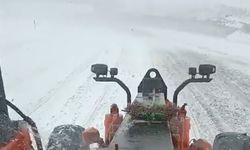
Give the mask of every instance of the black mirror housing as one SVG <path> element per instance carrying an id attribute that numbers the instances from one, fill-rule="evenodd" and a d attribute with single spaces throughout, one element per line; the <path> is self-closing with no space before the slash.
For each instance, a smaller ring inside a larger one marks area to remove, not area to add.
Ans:
<path id="1" fill-rule="evenodd" d="M 189 75 L 195 76 L 197 73 L 197 68 L 193 67 L 190 67 L 189 70 Z"/>
<path id="2" fill-rule="evenodd" d="M 208 76 L 215 73 L 216 71 L 216 66 L 208 64 L 203 64 L 199 66 L 199 74 L 203 76 L 206 76 L 204 75 Z"/>
<path id="3" fill-rule="evenodd" d="M 91 66 L 91 71 L 96 74 L 97 77 L 101 76 L 99 75 L 103 75 L 107 76 L 108 70 L 108 66 L 104 64 L 95 64 Z"/>
<path id="4" fill-rule="evenodd" d="M 115 77 L 113 76 L 118 75 L 118 68 L 110 68 L 110 73 L 111 77 Z"/>

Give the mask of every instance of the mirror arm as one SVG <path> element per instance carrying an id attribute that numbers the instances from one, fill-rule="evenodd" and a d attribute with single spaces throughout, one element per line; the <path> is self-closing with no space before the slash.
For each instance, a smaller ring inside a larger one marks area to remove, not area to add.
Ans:
<path id="1" fill-rule="evenodd" d="M 126 93 L 127 95 L 127 105 L 131 104 L 131 93 L 129 89 L 120 79 L 113 77 L 108 78 L 106 77 L 94 77 L 93 79 L 98 82 L 115 82 L 119 84 L 123 89 Z"/>
<path id="2" fill-rule="evenodd" d="M 185 87 L 190 83 L 204 82 L 208 82 L 212 81 L 212 78 L 206 77 L 208 78 L 194 78 L 188 79 L 185 81 L 175 90 L 173 98 L 173 102 L 177 107 L 178 95 L 184 88 Z"/>
<path id="3" fill-rule="evenodd" d="M 8 119 L 10 119 L 9 116 L 8 109 L 5 101 L 6 97 L 4 87 L 2 75 L 1 68 L 0 66 L 0 115 L 4 115 L 7 116 Z"/>

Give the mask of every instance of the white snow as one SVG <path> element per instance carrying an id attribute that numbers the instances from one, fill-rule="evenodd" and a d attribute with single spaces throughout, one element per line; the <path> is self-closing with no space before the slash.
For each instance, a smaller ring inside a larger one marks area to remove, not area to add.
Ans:
<path id="1" fill-rule="evenodd" d="M 108 83 L 97 83 L 92 79 L 93 75 L 90 71 L 91 64 L 98 63 L 105 63 L 112 67 L 119 67 L 119 77 L 130 87 L 133 99 L 137 93 L 137 87 L 148 68 L 157 67 L 162 74 L 169 88 L 169 99 L 172 99 L 173 90 L 187 77 L 186 69 L 190 66 L 196 66 L 200 63 L 215 63 L 218 67 L 218 72 L 210 85 L 193 85 L 183 92 L 180 101 L 189 103 L 190 114 L 193 123 L 192 136 L 206 138 L 211 142 L 217 133 L 231 130 L 250 133 L 249 103 L 250 75 L 250 5 L 248 0 L 235 1 L 231 0 L 216 1 L 200 0 L 183 1 L 179 0 L 156 0 L 152 1 L 144 0 L 104 0 L 36 0 L 12 0 L 8 1 L 0 0 L 0 59 L 7 97 L 13 101 L 21 110 L 32 117 L 37 124 L 43 140 L 46 144 L 50 133 L 56 125 L 69 123 L 78 124 L 84 127 L 93 126 L 99 128 L 102 134 L 104 114 L 108 112 L 111 104 L 116 103 L 123 109 L 126 105 L 126 96 L 119 86 Z M 13 118 L 17 118 L 14 112 L 10 112 Z"/>

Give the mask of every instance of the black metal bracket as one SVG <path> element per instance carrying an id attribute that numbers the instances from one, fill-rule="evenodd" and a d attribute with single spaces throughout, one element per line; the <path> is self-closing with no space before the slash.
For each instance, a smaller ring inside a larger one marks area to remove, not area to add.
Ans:
<path id="1" fill-rule="evenodd" d="M 204 82 L 208 82 L 212 81 L 212 78 L 190 78 L 192 79 L 188 79 L 185 81 L 175 90 L 173 98 L 173 102 L 177 107 L 177 101 L 179 92 L 185 88 L 183 87 L 185 87 L 190 83 L 197 83 Z"/>
<path id="2" fill-rule="evenodd" d="M 138 93 L 143 93 L 143 95 L 148 94 L 146 93 L 151 93 L 154 89 L 156 93 L 164 93 L 164 97 L 166 101 L 167 97 L 167 87 L 165 83 L 158 70 L 154 68 L 152 68 L 148 70 L 141 82 L 139 86 L 138 87 Z M 153 77 L 152 78 L 151 73 L 154 73 L 155 76 Z"/>
<path id="3" fill-rule="evenodd" d="M 127 105 L 131 104 L 131 93 L 129 89 L 120 79 L 113 77 L 94 77 L 93 79 L 98 82 L 115 82 L 117 83 L 123 88 L 127 95 Z"/>
<path id="4" fill-rule="evenodd" d="M 175 90 L 173 98 L 173 103 L 177 106 L 178 99 L 178 95 L 183 88 L 187 86 L 190 83 L 195 83 L 208 82 L 212 81 L 212 78 L 210 78 L 210 75 L 215 73 L 216 71 L 216 66 L 209 64 L 201 64 L 199 67 L 199 72 L 197 73 L 197 69 L 194 67 L 190 67 L 189 70 L 189 75 L 191 75 L 191 78 L 186 80 L 187 81 L 185 81 Z M 196 76 L 197 74 L 201 75 L 201 78 L 196 78 Z"/>
<path id="5" fill-rule="evenodd" d="M 8 109 L 5 101 L 6 98 L 5 93 L 3 81 L 2 77 L 1 68 L 0 69 L 0 113 L 1 115 L 5 115 L 8 116 L 9 119 Z"/>

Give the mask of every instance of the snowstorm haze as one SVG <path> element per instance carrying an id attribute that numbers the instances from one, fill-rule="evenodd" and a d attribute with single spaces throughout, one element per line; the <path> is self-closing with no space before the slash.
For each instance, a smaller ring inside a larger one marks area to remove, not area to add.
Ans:
<path id="1" fill-rule="evenodd" d="M 136 95 L 138 86 L 147 69 L 154 67 L 159 69 L 169 89 L 169 97 L 171 101 L 174 90 L 184 79 L 188 78 L 187 68 L 197 66 L 202 63 L 209 63 L 214 64 L 219 68 L 211 84 L 192 86 L 180 95 L 180 104 L 188 103 L 189 114 L 192 119 L 192 125 L 191 136 L 197 138 L 204 138 L 212 142 L 216 134 L 225 131 L 234 131 L 250 133 L 250 117 L 245 114 L 250 114 L 250 86 L 250 4 L 250 0 L 122 0 L 12 0 L 0 0 L 0 64 L 2 69 L 7 98 L 13 99 L 13 103 L 19 107 L 24 113 L 32 117 L 36 123 L 41 134 L 44 143 L 47 143 L 49 135 L 55 126 L 63 124 L 78 124 L 84 127 L 94 126 L 99 129 L 102 136 L 104 128 L 103 124 L 104 114 L 109 111 L 110 104 L 117 103 L 122 110 L 126 105 L 125 94 L 117 85 L 100 84 L 93 81 L 90 66 L 95 63 L 104 63 L 110 66 L 119 68 L 119 78 L 125 82 L 131 90 L 132 100 Z M 11 111 L 11 118 L 18 118 L 16 114 Z"/>

